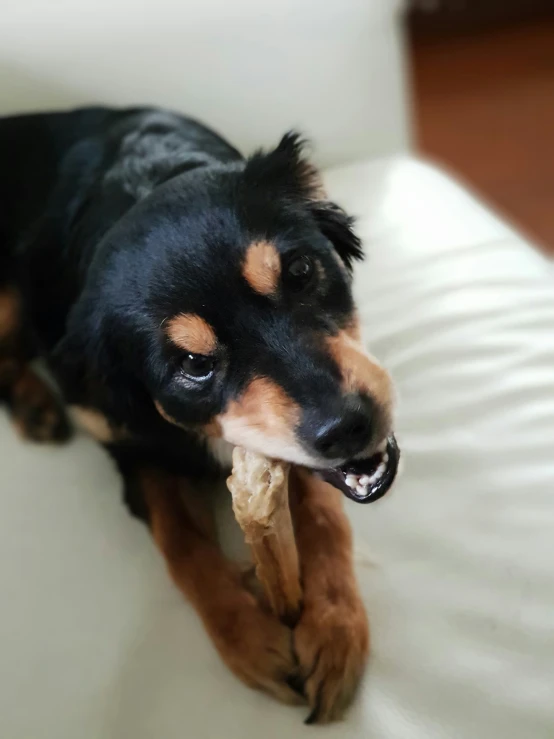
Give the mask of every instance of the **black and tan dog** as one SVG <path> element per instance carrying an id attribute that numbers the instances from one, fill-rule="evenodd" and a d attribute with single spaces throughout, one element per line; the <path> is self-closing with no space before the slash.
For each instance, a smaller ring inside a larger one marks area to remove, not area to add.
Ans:
<path id="1" fill-rule="evenodd" d="M 355 499 L 371 500 L 387 491 L 395 475 L 398 453 L 391 431 L 391 384 L 388 376 L 362 348 L 350 286 L 351 263 L 362 254 L 346 213 L 325 198 L 317 173 L 304 157 L 298 136 L 288 133 L 274 150 L 245 158 L 217 135 L 192 120 L 159 110 L 90 108 L 72 112 L 0 118 L 0 392 L 21 435 L 37 441 L 64 440 L 71 434 L 66 409 L 108 449 L 122 473 L 127 506 L 147 523 L 174 580 L 198 612 L 224 661 L 245 682 L 284 700 L 308 699 L 312 721 L 337 719 L 355 694 L 368 653 L 368 626 L 353 573 L 350 531 L 336 487 Z M 230 448 L 236 444 L 294 463 L 292 504 L 302 565 L 304 604 L 299 622 L 289 628 L 275 620 L 244 585 L 244 578 L 222 555 L 198 503 L 209 499 L 209 487 L 226 471 Z M 57 381 L 63 401 L 53 394 L 28 363 L 42 357 Z"/>

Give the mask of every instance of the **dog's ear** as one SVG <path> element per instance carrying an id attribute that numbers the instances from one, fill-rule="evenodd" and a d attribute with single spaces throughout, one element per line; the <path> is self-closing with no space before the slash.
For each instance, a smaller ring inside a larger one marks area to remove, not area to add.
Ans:
<path id="1" fill-rule="evenodd" d="M 296 132 L 292 131 L 285 134 L 276 148 L 268 152 L 259 151 L 247 160 L 245 171 L 246 180 L 256 187 L 262 183 L 266 187 L 272 187 L 289 197 L 302 199 L 307 205 L 322 232 L 332 244 L 348 270 L 351 271 L 354 260 L 363 259 L 363 252 L 360 240 L 353 230 L 353 219 L 346 214 L 342 208 L 327 199 L 320 173 L 305 155 L 306 141 Z"/>
<path id="2" fill-rule="evenodd" d="M 74 385 L 86 384 L 91 377 L 107 377 L 106 360 L 108 353 L 105 338 L 106 334 L 102 329 L 102 316 L 98 306 L 88 299 L 86 292 L 77 301 L 68 314 L 65 331 L 63 336 L 53 349 L 51 359 L 57 368 L 66 385 L 70 387 Z"/>
<path id="3" fill-rule="evenodd" d="M 354 260 L 362 260 L 364 255 L 361 240 L 353 231 L 354 219 L 346 214 L 342 208 L 330 201 L 323 200 L 310 203 L 310 209 L 321 231 L 332 244 L 348 271 L 352 272 Z"/>
<path id="4" fill-rule="evenodd" d="M 138 398 L 137 382 L 133 372 L 129 372 L 129 366 L 141 366 L 142 356 L 138 359 L 134 353 L 136 349 L 135 334 L 126 330 L 106 306 L 107 301 L 101 299 L 102 294 L 86 289 L 69 313 L 64 334 L 53 350 L 51 358 L 63 383 L 69 388 L 75 387 L 84 388 L 88 394 L 94 386 L 96 395 L 102 395 L 102 404 L 110 408 L 110 413 L 115 417 L 117 409 L 132 402 L 133 396 Z M 100 397 L 94 399 L 99 402 Z"/>
<path id="5" fill-rule="evenodd" d="M 275 149 L 268 151 L 258 150 L 247 160 L 244 173 L 245 179 L 255 187 L 262 183 L 266 187 L 274 187 L 285 195 L 308 200 L 316 200 L 324 197 L 323 187 L 321 177 L 317 169 L 304 154 L 307 143 L 298 132 L 290 131 L 284 135 Z"/>

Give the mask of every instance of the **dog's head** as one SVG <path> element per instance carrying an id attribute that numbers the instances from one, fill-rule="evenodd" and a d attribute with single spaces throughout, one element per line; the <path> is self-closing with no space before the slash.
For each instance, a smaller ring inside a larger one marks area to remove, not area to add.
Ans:
<path id="1" fill-rule="evenodd" d="M 394 477 L 398 456 L 391 429 L 392 385 L 387 372 L 364 350 L 351 291 L 351 268 L 363 253 L 348 216 L 326 198 L 316 171 L 304 157 L 298 135 L 288 134 L 270 153 L 259 152 L 244 162 L 180 174 L 162 184 L 136 206 L 110 231 L 94 269 L 102 271 L 102 329 L 106 343 L 119 351 L 119 361 L 143 385 L 160 415 L 168 422 L 200 434 L 322 471 L 328 480 L 355 498 L 372 499 L 386 492 Z"/>

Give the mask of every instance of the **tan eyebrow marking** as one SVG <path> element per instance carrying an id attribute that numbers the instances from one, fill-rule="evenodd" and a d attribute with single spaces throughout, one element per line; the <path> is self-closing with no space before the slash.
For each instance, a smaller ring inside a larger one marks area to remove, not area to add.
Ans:
<path id="1" fill-rule="evenodd" d="M 215 351 L 217 344 L 217 339 L 211 326 L 202 318 L 196 314 L 188 313 L 190 314 L 180 314 L 172 318 L 166 322 L 165 327 L 166 332 L 171 341 L 182 350 L 194 354 L 207 355 L 211 354 Z"/>
<path id="2" fill-rule="evenodd" d="M 253 242 L 247 249 L 242 271 L 243 276 L 253 290 L 259 294 L 268 296 L 276 292 L 281 272 L 281 263 L 279 254 L 275 246 L 269 242 L 265 241 Z"/>

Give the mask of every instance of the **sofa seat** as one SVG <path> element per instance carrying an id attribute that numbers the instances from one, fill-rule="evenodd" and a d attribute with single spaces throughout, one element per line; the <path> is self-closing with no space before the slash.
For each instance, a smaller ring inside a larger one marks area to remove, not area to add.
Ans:
<path id="1" fill-rule="evenodd" d="M 169 582 L 162 562 L 143 526 L 129 517 L 121 503 L 119 479 L 102 449 L 83 435 L 63 449 L 22 444 L 12 432 L 5 414 L 0 414 L 0 645 L 0 736 L 12 739 L 218 739 L 313 737 L 392 739 L 552 739 L 554 720 L 554 566 L 554 290 L 552 268 L 521 236 L 444 173 L 409 156 L 360 162 L 326 172 L 329 194 L 357 216 L 368 257 L 356 274 L 356 293 L 370 349 L 390 368 L 398 388 L 397 436 L 403 452 L 404 469 L 392 492 L 373 506 L 347 504 L 354 529 L 358 575 L 372 625 L 373 655 L 360 698 L 344 722 L 324 729 L 303 726 L 306 710 L 284 707 L 240 685 L 220 662 L 194 612 Z"/>

